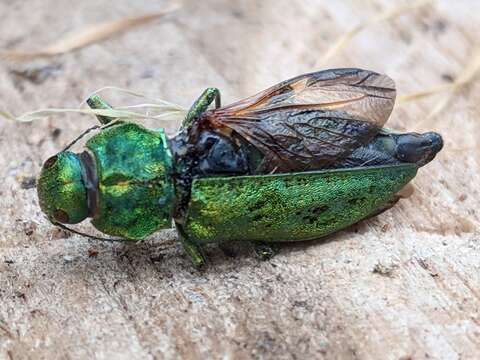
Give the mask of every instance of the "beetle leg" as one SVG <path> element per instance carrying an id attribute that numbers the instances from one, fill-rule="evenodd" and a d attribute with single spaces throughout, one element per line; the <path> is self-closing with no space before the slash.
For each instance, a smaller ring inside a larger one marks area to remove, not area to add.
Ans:
<path id="1" fill-rule="evenodd" d="M 87 103 L 91 109 L 102 109 L 107 110 L 112 108 L 108 103 L 99 96 L 97 95 L 92 95 L 87 99 Z M 109 123 L 115 119 L 116 118 L 106 116 L 98 115 L 96 117 L 102 125 L 105 125 Z"/>
<path id="2" fill-rule="evenodd" d="M 200 267 L 206 263 L 205 257 L 203 255 L 200 247 L 199 246 L 188 239 L 184 238 L 180 238 L 181 241 L 184 249 L 187 254 L 192 262 L 196 267 Z"/>
<path id="3" fill-rule="evenodd" d="M 256 256 L 262 260 L 267 260 L 271 259 L 274 255 L 278 253 L 278 248 L 274 245 L 270 243 L 262 242 L 254 242 L 253 245 L 254 245 L 254 249 Z"/>
<path id="4" fill-rule="evenodd" d="M 202 113 L 206 111 L 212 102 L 215 101 L 215 108 L 218 109 L 221 105 L 221 98 L 220 91 L 216 88 L 207 88 L 194 103 L 187 114 L 187 115 L 182 124 L 182 128 L 188 128 L 196 118 L 198 118 Z"/>
<path id="5" fill-rule="evenodd" d="M 196 267 L 200 267 L 206 263 L 205 257 L 202 253 L 201 247 L 190 239 L 188 237 L 184 231 L 181 225 L 176 224 L 176 226 L 180 242 L 182 243 L 184 250 L 192 262 Z"/>

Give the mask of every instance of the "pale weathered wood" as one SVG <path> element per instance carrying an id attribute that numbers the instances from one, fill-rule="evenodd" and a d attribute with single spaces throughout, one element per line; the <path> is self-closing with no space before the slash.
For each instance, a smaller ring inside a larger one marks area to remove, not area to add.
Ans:
<path id="1" fill-rule="evenodd" d="M 414 195 L 386 213 L 323 241 L 285 246 L 271 262 L 258 262 L 246 248 L 230 259 L 215 248 L 209 249 L 210 263 L 204 272 L 195 272 L 176 243 L 173 231 L 165 231 L 136 246 L 102 244 L 56 230 L 41 216 L 31 178 L 37 174 L 41 163 L 94 121 L 74 114 L 31 124 L 0 123 L 0 230 L 0 359 L 48 358 L 150 359 L 251 358 L 294 359 L 306 358 L 345 359 L 478 359 L 480 350 L 480 290 L 479 181 L 480 85 L 477 78 L 456 93 L 440 114 L 425 122 L 428 113 L 449 94 L 444 93 L 413 102 L 397 104 L 389 124 L 397 129 L 437 130 L 445 136 L 446 147 L 437 160 L 418 173 Z M 89 91 L 109 84 L 126 87 L 188 106 L 207 85 L 221 88 L 225 103 L 251 94 L 281 80 L 322 67 L 356 66 L 384 72 L 395 78 L 400 96 L 447 83 L 459 75 L 472 58 L 480 29 L 480 1 L 435 1 L 398 17 L 368 26 L 353 37 L 343 49 L 324 59 L 335 40 L 350 29 L 404 2 L 382 0 L 360 1 L 281 0 L 253 1 L 191 1 L 176 16 L 71 54 L 23 64 L 0 64 L 0 108 L 19 113 L 47 106 L 75 107 Z M 0 48 L 38 49 L 66 32 L 102 20 L 159 10 L 162 5 L 151 1 L 83 1 L 33 0 L 0 3 Z M 19 71 L 44 69 L 28 81 Z M 122 103 L 122 98 L 114 94 L 110 99 L 113 104 Z"/>

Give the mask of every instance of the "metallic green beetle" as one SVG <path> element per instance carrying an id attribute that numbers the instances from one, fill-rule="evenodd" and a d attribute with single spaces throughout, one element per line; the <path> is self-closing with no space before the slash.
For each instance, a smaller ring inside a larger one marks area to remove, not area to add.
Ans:
<path id="1" fill-rule="evenodd" d="M 274 254 L 270 243 L 315 239 L 330 234 L 388 209 L 399 199 L 398 192 L 416 175 L 417 169 L 432 160 L 443 144 L 440 135 L 433 133 L 418 134 L 414 133 L 397 134 L 382 128 L 393 108 L 395 97 L 394 82 L 386 76 L 360 69 L 333 69 L 299 76 L 276 85 L 254 96 L 222 108 L 218 89 L 208 88 L 194 104 L 187 115 L 177 135 L 168 140 L 162 129 L 150 130 L 132 122 L 100 116 L 99 121 L 105 126 L 86 142 L 85 151 L 81 153 L 62 151 L 45 162 L 37 184 L 40 206 L 51 222 L 59 226 L 79 223 L 89 216 L 94 227 L 103 233 L 133 240 L 142 239 L 160 229 L 176 226 L 182 244 L 195 265 L 202 265 L 205 261 L 201 248 L 203 244 L 240 240 L 254 243 L 258 255 L 266 258 Z M 92 108 L 109 108 L 108 104 L 96 95 L 87 100 Z M 216 109 L 208 109 L 215 100 Z"/>

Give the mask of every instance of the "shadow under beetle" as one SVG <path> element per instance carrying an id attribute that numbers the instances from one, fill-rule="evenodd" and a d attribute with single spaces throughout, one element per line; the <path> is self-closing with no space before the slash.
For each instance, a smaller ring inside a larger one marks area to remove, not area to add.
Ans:
<path id="1" fill-rule="evenodd" d="M 299 76 L 280 83 L 256 95 L 224 107 L 220 106 L 220 92 L 214 88 L 207 89 L 191 107 L 177 135 L 168 140 L 162 129 L 151 130 L 126 120 L 97 116 L 104 126 L 86 142 L 84 153 L 63 151 L 45 161 L 38 183 L 38 194 L 42 210 L 54 225 L 77 224 L 89 216 L 94 227 L 103 233 L 133 240 L 142 239 L 160 229 L 175 226 L 185 250 L 196 266 L 202 265 L 205 261 L 201 248 L 205 243 L 238 240 L 253 242 L 259 255 L 265 258 L 273 254 L 271 244 L 275 242 L 311 240 L 330 234 L 390 208 L 400 198 L 397 194 L 416 174 L 418 168 L 432 160 L 443 145 L 441 136 L 435 133 L 395 133 L 382 127 L 393 109 L 396 91 L 393 81 L 388 76 L 360 69 L 333 69 Z M 107 110 L 110 106 L 95 94 L 87 102 L 93 108 Z M 208 109 L 213 102 L 216 109 Z"/>

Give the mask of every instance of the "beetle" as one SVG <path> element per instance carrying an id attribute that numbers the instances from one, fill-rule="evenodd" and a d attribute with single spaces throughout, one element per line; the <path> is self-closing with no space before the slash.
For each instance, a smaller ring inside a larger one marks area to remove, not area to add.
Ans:
<path id="1" fill-rule="evenodd" d="M 380 213 L 393 206 L 399 198 L 398 192 L 413 179 L 419 168 L 431 161 L 443 146 L 442 137 L 436 133 L 397 133 L 383 127 L 393 109 L 396 93 L 394 83 L 388 76 L 371 71 L 353 68 L 327 70 L 301 75 L 273 86 L 255 95 L 221 108 L 219 89 L 209 88 L 194 102 L 176 135 L 169 140 L 162 129 L 149 129 L 128 120 L 97 116 L 103 127 L 86 142 L 84 151 L 80 153 L 65 150 L 48 159 L 44 164 L 37 184 L 40 207 L 51 222 L 58 226 L 80 223 L 87 218 L 102 233 L 132 240 L 140 240 L 160 229 L 175 226 L 184 249 L 196 266 L 205 264 L 202 245 L 239 240 L 253 243 L 257 254 L 265 259 L 274 254 L 274 242 L 311 240 L 325 236 Z M 87 102 L 93 109 L 107 109 L 111 106 L 95 94 Z"/>

